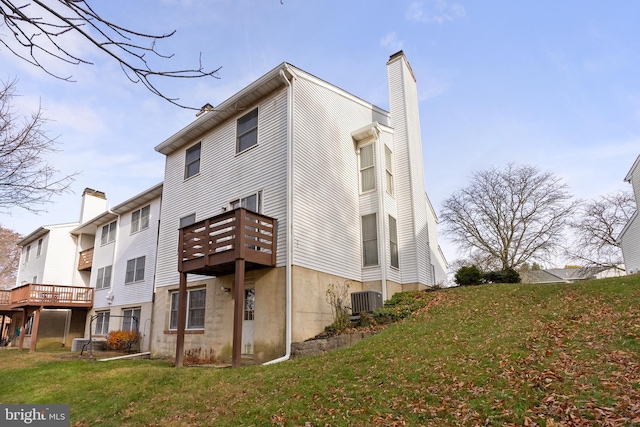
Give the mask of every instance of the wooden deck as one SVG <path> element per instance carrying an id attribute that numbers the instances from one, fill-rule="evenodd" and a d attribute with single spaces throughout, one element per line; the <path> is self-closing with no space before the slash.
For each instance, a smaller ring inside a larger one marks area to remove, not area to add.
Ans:
<path id="1" fill-rule="evenodd" d="M 235 260 L 244 259 L 247 271 L 276 265 L 276 219 L 252 212 L 241 207 L 233 210 L 182 228 L 180 232 L 180 243 L 181 255 L 178 270 L 184 273 L 217 276 L 235 273 Z"/>
<path id="2" fill-rule="evenodd" d="M 30 307 L 55 308 L 89 308 L 93 306 L 94 288 L 39 284 L 27 284 L 8 291 L 6 290 L 0 291 L 0 309 L 9 310 Z"/>

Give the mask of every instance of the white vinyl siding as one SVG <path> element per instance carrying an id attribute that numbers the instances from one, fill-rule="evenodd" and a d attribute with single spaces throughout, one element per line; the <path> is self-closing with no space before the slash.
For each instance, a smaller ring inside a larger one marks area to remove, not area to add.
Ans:
<path id="1" fill-rule="evenodd" d="M 263 195 L 262 213 L 278 220 L 277 255 L 277 266 L 284 265 L 286 257 L 286 227 L 287 115 L 286 88 L 263 100 L 258 106 L 260 112 L 258 117 L 260 144 L 236 156 L 235 144 L 237 120 L 243 113 L 229 119 L 202 137 L 201 179 L 183 181 L 181 172 L 185 149 L 167 155 L 166 162 L 162 210 L 162 220 L 160 227 L 156 283 L 158 287 L 171 285 L 179 283 L 177 248 L 179 219 L 196 212 L 198 221 L 218 215 L 233 201 L 261 190 Z M 201 276 L 189 275 L 189 281 L 201 280 Z"/>
<path id="2" fill-rule="evenodd" d="M 112 266 L 107 266 L 102 268 L 98 269 L 97 275 L 96 286 L 95 285 L 96 290 L 102 289 L 109 288 L 111 284 L 111 278 Z"/>
<path id="3" fill-rule="evenodd" d="M 362 239 L 363 265 L 364 267 L 377 266 L 379 262 L 378 259 L 378 248 L 377 225 L 376 214 L 375 213 L 362 216 Z"/>
<path id="4" fill-rule="evenodd" d="M 375 190 L 376 186 L 375 171 L 375 165 L 374 144 L 369 144 L 360 147 L 360 174 L 361 192 L 364 193 L 370 191 Z"/>

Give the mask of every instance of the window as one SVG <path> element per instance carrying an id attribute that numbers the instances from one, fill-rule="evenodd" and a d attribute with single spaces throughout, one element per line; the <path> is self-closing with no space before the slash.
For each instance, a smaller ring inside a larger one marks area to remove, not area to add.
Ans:
<path id="1" fill-rule="evenodd" d="M 234 201 L 230 203 L 231 209 L 235 209 L 239 207 L 242 207 L 248 210 L 258 213 L 262 213 L 262 191 L 258 191 L 257 193 L 251 195 Z"/>
<path id="2" fill-rule="evenodd" d="M 104 245 L 112 242 L 115 240 L 116 228 L 117 221 L 115 221 L 102 227 L 101 238 L 101 245 Z"/>
<path id="3" fill-rule="evenodd" d="M 122 326 L 122 330 L 127 331 L 139 331 L 140 318 L 141 314 L 141 308 L 133 308 L 131 309 L 124 309 L 122 313 L 123 317 Z"/>
<path id="4" fill-rule="evenodd" d="M 397 235 L 397 222 L 395 218 L 389 215 L 389 234 L 390 256 L 390 265 L 393 267 L 399 268 L 398 242 Z"/>
<path id="5" fill-rule="evenodd" d="M 186 329 L 204 329 L 206 297 L 206 289 L 200 289 L 198 290 L 192 290 L 187 292 L 187 320 Z M 178 292 L 171 293 L 170 322 L 169 329 L 177 329 L 178 319 Z"/>
<path id="6" fill-rule="evenodd" d="M 255 314 L 255 289 L 246 289 L 245 292 L 244 315 L 244 320 L 254 320 Z"/>
<path id="7" fill-rule="evenodd" d="M 185 167 L 185 179 L 192 177 L 200 172 L 201 143 L 198 143 L 186 150 Z"/>
<path id="8" fill-rule="evenodd" d="M 101 289 L 109 288 L 111 279 L 112 266 L 107 266 L 102 268 L 98 269 L 97 275 L 96 286 L 96 290 Z"/>
<path id="9" fill-rule="evenodd" d="M 100 312 L 96 312 L 95 325 L 95 335 L 104 335 L 108 334 L 109 330 L 109 325 L 110 311 L 102 311 Z"/>
<path id="10" fill-rule="evenodd" d="M 38 280 L 37 279 L 37 275 L 35 276 L 33 276 L 32 281 L 31 283 L 33 284 L 37 284 Z"/>
<path id="11" fill-rule="evenodd" d="M 145 256 L 134 259 L 128 260 L 127 262 L 125 279 L 125 283 L 130 283 L 144 280 L 145 260 Z"/>
<path id="12" fill-rule="evenodd" d="M 258 110 L 257 108 L 237 120 L 237 140 L 236 153 L 239 153 L 257 144 L 258 138 Z"/>
<path id="13" fill-rule="evenodd" d="M 376 214 L 375 213 L 362 216 L 362 231 L 363 253 L 363 266 L 374 266 L 378 265 L 378 253 L 377 230 L 377 221 Z"/>
<path id="14" fill-rule="evenodd" d="M 385 145 L 385 157 L 386 179 L 386 189 L 389 194 L 393 196 L 394 194 L 393 170 L 392 153 L 390 149 Z"/>
<path id="15" fill-rule="evenodd" d="M 131 233 L 134 233 L 138 231 L 143 230 L 149 227 L 150 206 L 149 205 L 133 212 L 131 222 Z"/>
<path id="16" fill-rule="evenodd" d="M 374 144 L 369 144 L 360 148 L 360 175 L 361 191 L 362 193 L 376 189 L 375 179 L 374 160 L 375 162 L 374 151 Z"/>
<path id="17" fill-rule="evenodd" d="M 25 258 L 25 262 L 27 262 L 29 261 L 31 248 L 29 244 L 26 248 Z"/>
<path id="18" fill-rule="evenodd" d="M 182 228 L 193 224 L 197 221 L 195 221 L 196 216 L 195 213 L 181 218 L 180 219 L 180 228 Z"/>
<path id="19" fill-rule="evenodd" d="M 38 257 L 41 256 L 42 250 L 43 240 L 42 238 L 38 240 L 37 252 L 36 256 Z"/>

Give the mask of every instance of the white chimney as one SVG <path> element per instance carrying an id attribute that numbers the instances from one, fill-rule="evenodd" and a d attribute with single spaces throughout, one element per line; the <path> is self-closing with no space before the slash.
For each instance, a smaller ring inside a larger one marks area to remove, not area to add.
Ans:
<path id="1" fill-rule="evenodd" d="M 80 212 L 80 217 L 79 222 L 82 224 L 104 212 L 106 209 L 106 205 L 107 201 L 105 193 L 100 191 L 94 190 L 90 188 L 85 188 L 82 197 L 82 202 Z"/>

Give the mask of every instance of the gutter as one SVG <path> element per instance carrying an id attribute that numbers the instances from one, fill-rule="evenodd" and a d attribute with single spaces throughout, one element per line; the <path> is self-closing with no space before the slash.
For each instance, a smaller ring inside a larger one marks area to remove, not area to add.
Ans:
<path id="1" fill-rule="evenodd" d="M 292 274 L 293 252 L 293 133 L 294 99 L 293 84 L 287 78 L 283 69 L 281 69 L 279 74 L 287 86 L 289 111 L 287 117 L 287 198 L 286 221 L 286 309 L 285 329 L 286 349 L 285 355 L 279 358 L 263 363 L 263 365 L 268 365 L 277 363 L 288 360 L 291 355 L 292 333 Z M 295 76 L 285 63 L 284 67 L 291 75 L 292 81 L 295 80 Z"/>
<path id="2" fill-rule="evenodd" d="M 386 282 L 387 278 L 387 255 L 386 251 L 387 245 L 385 221 L 386 217 L 384 199 L 384 177 L 386 177 L 386 168 L 382 167 L 383 160 L 385 157 L 384 145 L 380 139 L 380 130 L 376 123 L 372 128 L 378 153 L 378 202 L 380 215 L 379 222 L 379 232 L 380 236 L 379 243 L 381 240 L 382 244 L 381 282 L 382 300 L 383 302 L 387 300 L 387 286 Z"/>

